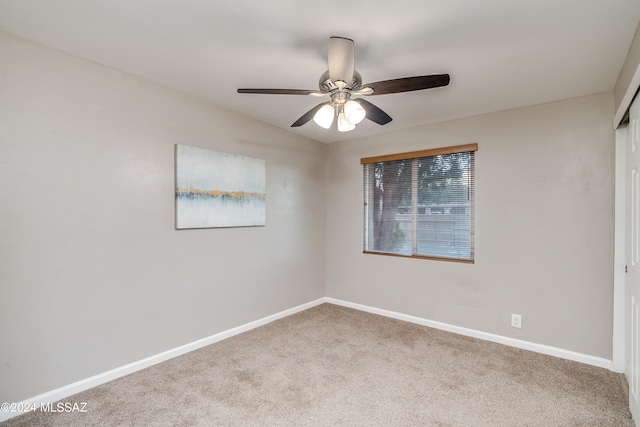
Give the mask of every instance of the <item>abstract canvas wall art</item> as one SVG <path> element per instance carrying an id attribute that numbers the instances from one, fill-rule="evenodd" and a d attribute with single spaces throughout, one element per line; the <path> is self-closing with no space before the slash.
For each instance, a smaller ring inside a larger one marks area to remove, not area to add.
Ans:
<path id="1" fill-rule="evenodd" d="M 177 144 L 175 150 L 175 183 L 176 229 L 254 226 L 263 226 L 266 222 L 266 161 L 258 159 Z"/>

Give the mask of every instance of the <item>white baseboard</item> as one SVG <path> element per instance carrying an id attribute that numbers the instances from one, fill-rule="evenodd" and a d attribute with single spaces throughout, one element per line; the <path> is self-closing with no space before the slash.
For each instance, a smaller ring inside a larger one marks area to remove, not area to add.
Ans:
<path id="1" fill-rule="evenodd" d="M 228 330 L 175 348 L 111 370 L 62 387 L 28 399 L 17 404 L 16 408 L 37 408 L 63 399 L 78 393 L 143 369 L 231 337 L 310 308 L 325 302 L 324 297 L 263 318 Z M 8 412 L 0 411 L 0 422 L 10 419 L 21 414 L 23 412 Z"/>
<path id="2" fill-rule="evenodd" d="M 354 309 L 404 321 L 450 332 L 510 346 L 535 352 L 612 370 L 614 370 L 611 360 L 588 355 L 560 348 L 530 342 L 502 336 L 430 320 L 400 313 L 349 302 L 328 297 L 324 297 L 324 301 L 328 303 L 339 305 Z"/>
<path id="3" fill-rule="evenodd" d="M 42 405 L 53 403 L 78 393 L 151 366 L 187 353 L 253 329 L 324 303 L 329 303 L 429 327 L 506 345 L 612 370 L 612 361 L 563 349 L 506 337 L 461 327 L 404 314 L 328 297 L 324 297 L 310 302 L 219 333 L 111 370 L 28 399 L 17 404 L 17 408 L 38 408 Z M 21 412 L 0 412 L 0 422 L 7 420 L 20 414 Z"/>

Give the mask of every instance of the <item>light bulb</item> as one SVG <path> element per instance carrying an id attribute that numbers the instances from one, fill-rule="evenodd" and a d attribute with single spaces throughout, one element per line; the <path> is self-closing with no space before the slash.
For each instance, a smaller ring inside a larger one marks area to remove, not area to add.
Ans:
<path id="1" fill-rule="evenodd" d="M 317 111 L 313 118 L 314 122 L 320 126 L 326 129 L 330 128 L 333 122 L 335 113 L 334 112 L 334 107 L 330 104 L 326 104 Z"/>
<path id="2" fill-rule="evenodd" d="M 365 117 L 366 113 L 363 107 L 357 102 L 353 100 L 350 100 L 344 104 L 344 113 L 349 123 L 355 125 L 361 122 Z"/>
<path id="3" fill-rule="evenodd" d="M 338 116 L 338 131 L 342 132 L 354 130 L 356 126 L 348 121 L 344 111 L 342 111 Z"/>

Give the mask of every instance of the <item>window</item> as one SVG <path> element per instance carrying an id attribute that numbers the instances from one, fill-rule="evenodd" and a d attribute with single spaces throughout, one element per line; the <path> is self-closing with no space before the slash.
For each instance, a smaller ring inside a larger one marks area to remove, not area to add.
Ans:
<path id="1" fill-rule="evenodd" d="M 477 143 L 460 146 L 360 159 L 363 166 L 364 212 L 364 253 L 370 253 L 465 262 L 474 262 L 474 154 L 477 149 Z"/>

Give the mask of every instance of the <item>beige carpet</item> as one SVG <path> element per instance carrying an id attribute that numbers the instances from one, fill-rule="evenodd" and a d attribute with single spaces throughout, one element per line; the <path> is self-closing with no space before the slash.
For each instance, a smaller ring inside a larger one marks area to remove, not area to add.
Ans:
<path id="1" fill-rule="evenodd" d="M 625 377 L 603 369 L 503 346 L 329 304 L 324 304 L 65 399 L 66 403 L 87 402 L 86 413 L 28 413 L 2 423 L 2 427 L 29 426 L 430 426 L 633 426 L 628 408 Z"/>

